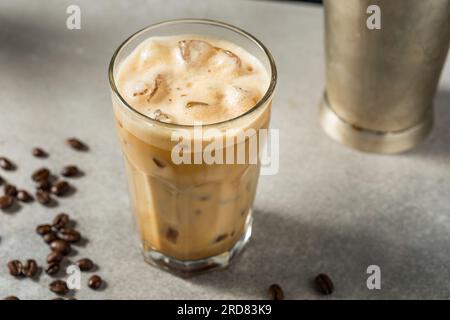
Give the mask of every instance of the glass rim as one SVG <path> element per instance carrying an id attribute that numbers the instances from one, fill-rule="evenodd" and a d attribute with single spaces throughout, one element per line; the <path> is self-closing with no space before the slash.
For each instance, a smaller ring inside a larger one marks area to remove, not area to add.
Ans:
<path id="1" fill-rule="evenodd" d="M 216 20 L 206 19 L 186 18 L 188 19 L 177 19 L 167 20 L 147 26 L 134 33 L 121 43 L 114 53 L 109 63 L 108 72 L 109 84 L 114 94 L 127 109 L 148 121 L 157 125 L 172 128 L 193 128 L 198 125 L 191 125 L 168 123 L 154 119 L 132 107 L 122 96 L 117 88 L 114 76 L 114 68 L 116 60 L 119 55 L 128 43 L 143 33 L 150 30 L 156 29 L 163 26 L 187 23 L 196 24 L 202 24 L 218 26 L 232 31 L 245 37 L 253 42 L 258 48 L 264 52 L 268 59 L 270 64 L 270 84 L 262 98 L 252 107 L 245 112 L 233 118 L 222 121 L 201 125 L 203 127 L 214 126 L 226 124 L 247 116 L 260 109 L 270 99 L 274 92 L 277 80 L 277 71 L 274 59 L 269 50 L 255 37 L 244 30 L 227 23 L 221 22 Z"/>

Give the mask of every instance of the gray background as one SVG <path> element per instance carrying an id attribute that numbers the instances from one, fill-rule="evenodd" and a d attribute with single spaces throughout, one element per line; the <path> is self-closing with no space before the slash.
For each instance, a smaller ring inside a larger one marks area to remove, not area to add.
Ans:
<path id="1" fill-rule="evenodd" d="M 69 198 L 60 200 L 57 208 L 47 209 L 36 203 L 23 205 L 21 209 L 11 214 L 0 213 L 0 297 L 13 294 L 25 299 L 46 299 L 53 296 L 48 290 L 49 276 L 42 274 L 39 281 L 14 279 L 7 274 L 6 262 L 13 258 L 35 258 L 42 265 L 48 249 L 34 232 L 35 225 L 49 221 L 58 211 L 66 211 L 76 218 L 79 228 L 90 241 L 78 250 L 81 256 L 92 257 L 100 266 L 98 273 L 108 281 L 108 287 L 101 293 L 86 288 L 87 274 L 83 274 L 83 289 L 76 293 L 77 298 L 180 299 L 199 299 L 266 298 L 266 287 L 274 281 L 282 285 L 288 299 L 319 299 L 311 285 L 311 280 L 318 272 L 326 272 L 334 279 L 337 291 L 329 298 L 450 298 L 450 110 L 450 66 L 447 62 L 435 101 L 436 123 L 434 131 L 424 144 L 405 154 L 393 156 L 371 155 L 350 150 L 330 140 L 319 128 L 317 108 L 324 85 L 322 10 L 321 6 L 250 1 L 49 1 L 2 0 L 0 6 L 0 153 L 13 159 L 20 167 L 17 171 L 0 174 L 18 186 L 33 190 L 29 174 L 42 164 L 56 171 L 65 164 L 76 163 L 87 175 L 74 181 L 77 191 Z M 257 196 L 253 239 L 237 263 L 227 270 L 186 280 L 178 278 L 148 266 L 142 261 L 129 208 L 123 165 L 114 130 L 107 79 L 107 65 L 114 50 L 128 35 L 145 26 L 166 19 L 181 17 L 202 17 L 222 20 L 246 29 L 262 40 L 271 50 L 278 64 L 279 81 L 274 102 L 272 127 L 281 129 L 281 167 L 278 175 L 261 177 Z M 82 12 L 82 30 L 70 31 L 65 28 L 66 9 L 69 4 L 80 4 Z M 382 290 L 372 292 L 366 288 L 366 267 L 371 264 L 380 265 L 382 272 Z M 65 147 L 64 139 L 74 135 L 88 142 L 92 151 L 79 154 Z M 52 154 L 46 161 L 30 156 L 32 146 L 42 146 Z"/>

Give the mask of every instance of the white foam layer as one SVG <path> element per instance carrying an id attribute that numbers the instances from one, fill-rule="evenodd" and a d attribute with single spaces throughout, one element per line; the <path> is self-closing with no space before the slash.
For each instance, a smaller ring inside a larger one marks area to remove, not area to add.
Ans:
<path id="1" fill-rule="evenodd" d="M 160 121 L 186 125 L 192 125 L 197 121 L 208 124 L 224 121 L 237 117 L 250 109 L 261 99 L 268 87 L 270 79 L 266 70 L 259 60 L 242 48 L 230 42 L 190 35 L 167 37 L 152 37 L 141 43 L 120 65 L 116 77 L 116 85 L 123 98 L 134 108 L 147 115 Z"/>

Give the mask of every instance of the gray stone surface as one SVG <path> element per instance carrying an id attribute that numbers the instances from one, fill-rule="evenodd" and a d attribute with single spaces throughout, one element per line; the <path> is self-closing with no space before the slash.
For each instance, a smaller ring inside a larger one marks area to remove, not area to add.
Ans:
<path id="1" fill-rule="evenodd" d="M 46 209 L 36 203 L 24 205 L 14 214 L 0 214 L 0 296 L 13 294 L 26 299 L 46 299 L 52 297 L 47 287 L 50 280 L 44 273 L 38 281 L 13 279 L 7 272 L 5 264 L 11 258 L 35 258 L 42 265 L 48 249 L 34 232 L 35 225 L 48 221 L 59 211 L 66 211 L 75 217 L 82 232 L 90 241 L 78 250 L 80 255 L 92 257 L 100 267 L 98 271 L 109 283 L 103 293 L 86 289 L 87 274 L 83 275 L 83 288 L 75 295 L 81 299 L 99 298 L 136 299 L 196 299 L 265 298 L 265 290 L 270 283 L 277 282 L 285 288 L 287 298 L 304 299 L 320 298 L 311 287 L 311 278 L 319 272 L 327 272 L 335 280 L 336 292 L 329 298 L 450 298 L 450 67 L 447 61 L 435 101 L 436 123 L 434 131 L 424 144 L 405 154 L 393 156 L 372 155 L 353 151 L 331 141 L 318 126 L 317 109 L 324 83 L 322 7 L 280 3 L 228 1 L 43 1 L 7 0 L 0 3 L 0 154 L 7 155 L 19 165 L 18 171 L 0 174 L 18 186 L 33 189 L 29 176 L 34 168 L 44 165 L 56 170 L 68 163 L 77 163 L 87 174 L 73 183 L 78 190 L 70 198 L 60 200 L 58 208 Z M 114 130 L 106 72 L 111 54 L 123 39 L 144 26 L 166 19 L 180 17 L 203 17 L 222 20 L 239 26 L 256 35 L 271 49 L 278 64 L 279 82 L 274 104 L 272 127 L 281 129 L 281 168 L 278 175 L 261 177 L 256 202 L 254 236 L 245 252 L 230 269 L 186 280 L 175 277 L 146 265 L 140 255 L 129 206 L 123 165 Z M 81 5 L 83 28 L 77 32 L 65 29 L 66 7 L 75 2 Z M 380 265 L 382 272 L 382 290 L 370 292 L 366 287 L 366 267 L 371 264 Z M 64 138 L 76 135 L 90 144 L 91 152 L 78 154 L 64 146 Z M 52 154 L 48 160 L 35 159 L 29 154 L 32 146 L 43 146 Z"/>

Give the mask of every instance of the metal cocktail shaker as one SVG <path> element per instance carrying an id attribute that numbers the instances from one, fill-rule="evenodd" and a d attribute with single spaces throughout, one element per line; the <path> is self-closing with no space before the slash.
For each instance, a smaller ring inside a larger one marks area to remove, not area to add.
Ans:
<path id="1" fill-rule="evenodd" d="M 326 60 L 326 89 L 320 109 L 320 122 L 325 131 L 334 139 L 348 146 L 364 151 L 384 153 L 394 153 L 404 151 L 414 146 L 423 140 L 431 129 L 433 119 L 432 102 L 447 54 L 450 41 L 450 0 L 325 0 L 325 30 Z M 372 4 L 379 7 L 380 29 L 369 29 L 366 23 L 370 15 L 367 10 Z"/>

